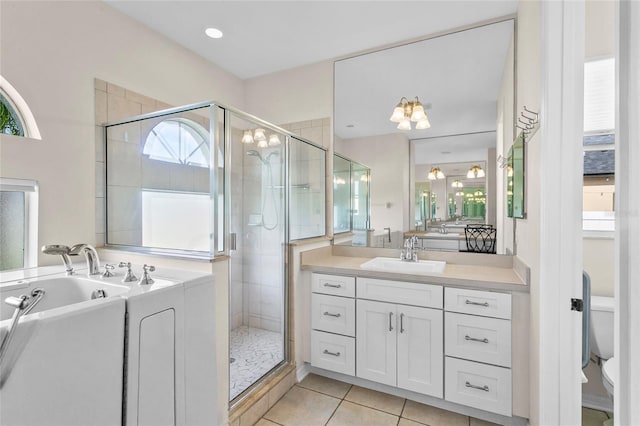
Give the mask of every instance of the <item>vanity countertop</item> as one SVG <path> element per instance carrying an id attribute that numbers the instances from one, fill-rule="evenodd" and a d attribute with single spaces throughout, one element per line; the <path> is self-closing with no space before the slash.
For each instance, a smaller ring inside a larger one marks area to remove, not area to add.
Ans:
<path id="1" fill-rule="evenodd" d="M 408 231 L 404 233 L 404 237 L 410 237 L 415 235 L 420 239 L 426 239 L 449 240 L 464 240 L 465 238 L 464 233 L 460 233 L 453 231 L 448 231 L 446 234 L 435 231 L 427 231 L 429 232 L 421 231 Z"/>
<path id="2" fill-rule="evenodd" d="M 338 247 L 325 247 L 319 249 L 303 252 L 301 260 L 301 270 L 340 275 L 355 275 L 364 277 L 439 284 L 447 286 L 489 290 L 524 292 L 529 292 L 527 281 L 528 267 L 512 256 L 499 256 L 492 262 L 485 256 L 497 256 L 481 254 L 434 252 L 424 253 L 429 260 L 443 260 L 447 262 L 444 272 L 440 274 L 426 275 L 421 275 L 392 272 L 383 272 L 363 269 L 359 266 L 377 256 L 395 257 L 395 250 L 385 249 L 372 250 L 353 248 L 349 250 Z"/>

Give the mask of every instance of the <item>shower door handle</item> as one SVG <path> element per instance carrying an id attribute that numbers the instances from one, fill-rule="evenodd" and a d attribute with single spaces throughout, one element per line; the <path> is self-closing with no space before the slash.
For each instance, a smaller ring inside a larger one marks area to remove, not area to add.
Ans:
<path id="1" fill-rule="evenodd" d="M 230 240 L 229 242 L 230 250 L 237 250 L 236 235 L 238 234 L 234 233 L 230 233 Z"/>

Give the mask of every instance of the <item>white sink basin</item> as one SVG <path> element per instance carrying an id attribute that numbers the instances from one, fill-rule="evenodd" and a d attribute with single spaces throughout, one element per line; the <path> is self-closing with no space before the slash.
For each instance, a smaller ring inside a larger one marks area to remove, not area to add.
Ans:
<path id="1" fill-rule="evenodd" d="M 459 233 L 451 232 L 446 233 L 446 234 L 435 232 L 431 232 L 424 234 L 425 237 L 432 238 L 457 238 L 461 235 Z"/>
<path id="2" fill-rule="evenodd" d="M 441 261 L 420 260 L 417 262 L 413 262 L 403 261 L 397 258 L 377 257 L 359 265 L 362 269 L 386 272 L 392 272 L 412 274 L 423 275 L 430 275 L 443 273 L 447 262 Z"/>

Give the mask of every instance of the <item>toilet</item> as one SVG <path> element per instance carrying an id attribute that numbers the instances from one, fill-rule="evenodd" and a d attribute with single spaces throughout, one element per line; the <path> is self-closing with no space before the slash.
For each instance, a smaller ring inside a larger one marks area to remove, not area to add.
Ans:
<path id="1" fill-rule="evenodd" d="M 590 344 L 592 352 L 600 358 L 602 362 L 602 376 L 603 384 L 609 395 L 613 398 L 615 378 L 617 374 L 613 356 L 614 342 L 614 297 L 591 296 Z"/>

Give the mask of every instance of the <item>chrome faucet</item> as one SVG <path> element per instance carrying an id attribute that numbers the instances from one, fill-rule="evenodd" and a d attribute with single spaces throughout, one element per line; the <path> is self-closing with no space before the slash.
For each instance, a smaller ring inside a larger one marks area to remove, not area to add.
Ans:
<path id="1" fill-rule="evenodd" d="M 41 247 L 41 251 L 43 254 L 54 255 L 61 255 L 64 265 L 66 269 L 66 275 L 70 276 L 74 274 L 73 266 L 71 261 L 69 257 L 70 251 L 70 247 L 63 245 L 45 245 Z"/>
<path id="2" fill-rule="evenodd" d="M 85 256 L 87 264 L 88 271 L 88 275 L 96 275 L 100 274 L 100 264 L 97 252 L 94 247 L 90 245 L 85 243 L 80 243 L 82 244 L 77 244 L 71 247 L 68 254 L 73 256 L 78 255 L 81 253 Z"/>
<path id="3" fill-rule="evenodd" d="M 448 232 L 445 224 L 442 224 L 440 228 L 440 233 L 443 234 L 447 234 Z"/>
<path id="4" fill-rule="evenodd" d="M 417 254 L 418 246 L 417 248 L 418 238 L 415 234 L 413 236 L 406 239 L 404 244 L 404 248 L 401 254 L 400 258 L 402 261 L 413 262 L 417 262 L 418 260 Z"/>

